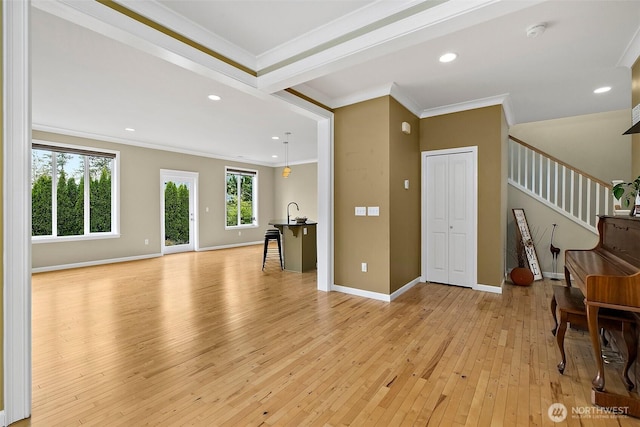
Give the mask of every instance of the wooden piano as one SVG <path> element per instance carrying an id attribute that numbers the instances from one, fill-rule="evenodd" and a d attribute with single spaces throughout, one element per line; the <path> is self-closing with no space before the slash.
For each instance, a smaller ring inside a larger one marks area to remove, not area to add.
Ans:
<path id="1" fill-rule="evenodd" d="M 635 406 L 638 412 L 640 416 L 640 400 L 631 398 L 631 402 L 621 401 L 630 398 L 626 396 L 612 395 L 604 392 L 605 383 L 604 368 L 599 337 L 598 312 L 601 307 L 640 313 L 640 218 L 625 216 L 599 216 L 598 228 L 599 242 L 596 247 L 590 250 L 566 250 L 565 255 L 565 276 L 568 287 L 573 281 L 579 288 L 585 297 L 585 301 L 590 337 L 597 365 L 597 373 L 592 382 L 594 390 L 593 403 L 602 406 Z"/>

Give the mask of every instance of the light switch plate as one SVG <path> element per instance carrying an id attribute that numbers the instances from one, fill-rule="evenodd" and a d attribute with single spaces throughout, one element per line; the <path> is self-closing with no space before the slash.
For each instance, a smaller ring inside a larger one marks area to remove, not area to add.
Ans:
<path id="1" fill-rule="evenodd" d="M 355 215 L 358 216 L 366 216 L 367 211 L 366 208 L 367 207 L 355 207 Z"/>
<path id="2" fill-rule="evenodd" d="M 374 207 L 369 207 L 367 208 L 367 212 L 368 216 L 379 216 L 379 207 L 377 206 L 372 206 Z"/>

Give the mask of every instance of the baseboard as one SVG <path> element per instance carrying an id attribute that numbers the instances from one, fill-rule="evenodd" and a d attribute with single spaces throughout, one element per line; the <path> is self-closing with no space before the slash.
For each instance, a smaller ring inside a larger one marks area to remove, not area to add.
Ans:
<path id="1" fill-rule="evenodd" d="M 547 272 L 543 272 L 543 277 L 552 279 L 553 280 L 564 280 L 565 278 L 564 274 L 558 273 Z"/>
<path id="2" fill-rule="evenodd" d="M 502 294 L 502 286 L 494 286 L 488 285 L 478 284 L 472 287 L 475 290 L 492 293 L 501 294 Z"/>
<path id="3" fill-rule="evenodd" d="M 331 288 L 332 291 L 342 292 L 343 293 L 363 297 L 376 300 L 387 302 L 391 302 L 391 296 L 386 294 L 363 290 L 334 284 Z"/>
<path id="4" fill-rule="evenodd" d="M 232 244 L 225 245 L 215 246 L 200 248 L 197 250 L 198 252 L 203 251 L 208 251 L 226 249 L 241 247 L 248 246 L 259 245 L 263 244 L 263 241 L 257 241 L 253 242 L 249 242 Z"/>
<path id="5" fill-rule="evenodd" d="M 367 298 L 387 302 L 391 302 L 404 293 L 420 282 L 420 276 L 419 278 L 414 279 L 401 287 L 390 295 L 369 291 L 343 286 L 333 284 L 330 290 Z"/>
<path id="6" fill-rule="evenodd" d="M 7 423 L 6 425 L 5 418 L 5 413 L 3 409 L 1 412 L 0 410 L 0 427 L 6 427 Z"/>
<path id="7" fill-rule="evenodd" d="M 36 273 L 53 271 L 85 267 L 109 264 L 117 263 L 140 260 L 159 257 L 163 255 L 159 253 L 155 253 L 151 254 L 137 256 L 117 258 L 93 261 L 60 265 L 43 267 L 32 268 L 32 273 Z"/>
<path id="8" fill-rule="evenodd" d="M 160 257 L 163 255 L 160 253 L 150 254 L 137 256 L 117 258 L 76 263 L 44 267 L 32 268 L 32 273 L 37 273 L 61 270 L 93 266 L 124 262 Z M 197 249 L 198 252 L 203 251 L 217 250 L 224 249 L 247 246 L 258 245 L 263 243 L 261 240 L 256 242 L 250 242 L 202 248 Z"/>
<path id="9" fill-rule="evenodd" d="M 410 289 L 417 284 L 420 283 L 420 277 L 417 277 L 403 286 L 402 287 L 391 294 L 390 299 L 392 301 Z"/>

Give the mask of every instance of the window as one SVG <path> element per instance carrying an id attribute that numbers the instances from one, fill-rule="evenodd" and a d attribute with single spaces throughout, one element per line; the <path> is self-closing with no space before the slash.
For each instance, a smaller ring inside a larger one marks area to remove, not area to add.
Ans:
<path id="1" fill-rule="evenodd" d="M 257 171 L 252 171 L 227 168 L 226 171 L 226 227 L 252 226 L 257 226 Z"/>
<path id="2" fill-rule="evenodd" d="M 32 234 L 34 241 L 54 238 L 93 237 L 117 234 L 116 183 L 116 176 L 118 153 L 110 151 L 33 142 L 32 147 Z"/>

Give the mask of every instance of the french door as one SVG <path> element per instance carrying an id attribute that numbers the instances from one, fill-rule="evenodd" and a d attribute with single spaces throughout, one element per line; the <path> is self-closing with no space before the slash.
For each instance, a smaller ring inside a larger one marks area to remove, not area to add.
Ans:
<path id="1" fill-rule="evenodd" d="M 160 184 L 161 192 L 161 245 L 163 254 L 191 251 L 197 250 L 197 211 L 196 207 L 198 174 L 193 172 L 166 170 L 161 170 Z"/>
<path id="2" fill-rule="evenodd" d="M 423 196 L 422 277 L 426 281 L 470 287 L 476 286 L 477 239 L 476 235 L 477 213 L 476 154 L 473 149 L 455 149 L 423 152 Z"/>

